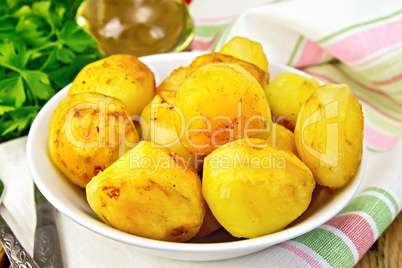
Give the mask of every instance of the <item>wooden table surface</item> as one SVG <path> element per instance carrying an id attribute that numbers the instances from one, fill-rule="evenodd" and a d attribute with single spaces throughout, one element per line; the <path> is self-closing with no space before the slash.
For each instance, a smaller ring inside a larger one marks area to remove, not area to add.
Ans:
<path id="1" fill-rule="evenodd" d="M 386 230 L 375 243 L 355 267 L 358 268 L 402 268 L 402 213 L 400 213 L 390 226 Z M 11 267 L 0 244 L 0 267 L 2 268 Z"/>

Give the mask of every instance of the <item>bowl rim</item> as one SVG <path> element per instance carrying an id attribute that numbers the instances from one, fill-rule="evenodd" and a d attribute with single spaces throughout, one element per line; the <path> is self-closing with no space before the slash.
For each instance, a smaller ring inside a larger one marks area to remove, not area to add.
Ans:
<path id="1" fill-rule="evenodd" d="M 303 221 L 292 227 L 270 234 L 254 238 L 236 241 L 210 243 L 191 243 L 170 242 L 141 237 L 123 232 L 105 224 L 99 218 L 83 217 L 74 209 L 63 203 L 57 198 L 57 194 L 52 192 L 47 186 L 41 176 L 39 170 L 41 168 L 35 165 L 35 152 L 38 146 L 35 139 L 39 135 L 43 135 L 43 130 L 39 126 L 53 111 L 53 107 L 57 106 L 60 100 L 66 95 L 71 84 L 70 84 L 57 93 L 45 104 L 36 117 L 33 122 L 27 138 L 26 152 L 28 164 L 30 170 L 34 181 L 38 188 L 54 207 L 68 217 L 80 225 L 94 232 L 111 239 L 132 245 L 146 248 L 167 251 L 198 252 L 224 252 L 229 251 L 261 248 L 265 248 L 288 240 L 304 234 L 321 225 L 336 215 L 349 203 L 357 191 L 364 177 L 367 159 L 367 150 L 365 142 L 363 140 L 363 151 L 361 163 L 359 168 L 353 179 L 345 186 L 348 189 L 343 192 L 344 196 L 336 206 L 336 209 L 322 212 L 321 216 L 310 221 Z M 207 52 L 180 52 L 176 53 L 160 54 L 140 57 L 140 60 L 147 64 L 154 61 L 166 61 L 177 60 L 183 58 L 193 58 Z M 295 72 L 312 78 L 312 76 L 294 68 L 288 66 L 269 62 L 270 68 L 280 68 L 291 72 Z"/>

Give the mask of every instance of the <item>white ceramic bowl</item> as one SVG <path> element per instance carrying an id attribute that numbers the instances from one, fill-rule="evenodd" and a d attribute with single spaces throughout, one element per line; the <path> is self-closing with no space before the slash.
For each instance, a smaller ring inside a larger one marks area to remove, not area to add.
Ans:
<path id="1" fill-rule="evenodd" d="M 34 121 L 28 136 L 27 147 L 27 159 L 34 180 L 38 188 L 54 207 L 79 224 L 95 232 L 112 239 L 139 247 L 150 253 L 174 259 L 203 261 L 223 259 L 241 256 L 255 252 L 303 234 L 319 226 L 337 214 L 351 199 L 357 190 L 363 177 L 366 159 L 365 160 L 366 151 L 364 151 L 362 164 L 356 176 L 345 187 L 312 206 L 293 224 L 289 227 L 273 234 L 251 239 L 226 242 L 227 237 L 218 232 L 209 236 L 201 243 L 179 243 L 159 241 L 140 237 L 117 230 L 103 223 L 91 209 L 86 201 L 85 192 L 68 181 L 52 163 L 48 152 L 47 139 L 47 131 L 52 112 L 61 100 L 67 96 L 69 85 L 53 97 L 41 110 Z M 155 74 L 157 84 L 170 74 L 172 70 L 182 65 L 187 65 L 201 53 L 187 52 L 183 53 L 176 53 L 164 54 L 142 57 L 141 59 Z M 270 63 L 269 70 L 272 79 L 284 72 L 293 72 L 307 75 L 291 67 Z M 213 241 L 225 241 L 225 242 L 211 242 Z"/>

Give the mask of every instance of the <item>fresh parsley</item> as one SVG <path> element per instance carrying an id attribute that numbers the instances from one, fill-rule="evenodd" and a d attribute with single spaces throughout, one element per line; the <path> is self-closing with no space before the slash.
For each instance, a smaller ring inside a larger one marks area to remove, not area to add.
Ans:
<path id="1" fill-rule="evenodd" d="M 70 83 L 81 69 L 87 64 L 101 58 L 96 41 L 75 23 L 74 19 L 78 7 L 82 0 L 58 0 L 46 1 L 24 0 L 1 0 L 0 5 L 0 141 L 9 140 L 26 134 L 35 117 L 43 105 L 58 91 Z"/>

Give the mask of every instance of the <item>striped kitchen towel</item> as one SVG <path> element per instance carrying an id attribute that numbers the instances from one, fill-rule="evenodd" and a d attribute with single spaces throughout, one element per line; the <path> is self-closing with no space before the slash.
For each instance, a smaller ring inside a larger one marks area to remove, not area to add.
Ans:
<path id="1" fill-rule="evenodd" d="M 382 233 L 390 224 L 400 211 L 400 206 L 393 195 L 384 189 L 379 187 L 368 187 L 354 198 L 338 215 L 319 227 L 303 235 L 286 242 L 281 243 L 268 250 L 270 254 L 276 254 L 277 250 L 286 249 L 288 257 L 285 262 L 302 263 L 298 267 L 304 266 L 321 267 L 353 267 L 364 255 Z M 279 264 L 284 264 L 282 259 Z M 402 177 L 398 177 L 400 181 Z"/>
<path id="2" fill-rule="evenodd" d="M 217 51 L 234 36 L 238 35 L 247 37 L 262 44 L 269 61 L 295 66 L 325 82 L 347 83 L 362 104 L 365 118 L 365 140 L 370 149 L 381 151 L 389 150 L 398 140 L 402 133 L 402 1 L 396 0 L 329 0 L 269 1 L 255 0 L 234 2 L 229 0 L 214 1 L 206 0 L 192 0 L 190 4 L 190 10 L 194 16 L 195 26 L 195 37 L 191 49 L 196 50 L 212 50 Z"/>

